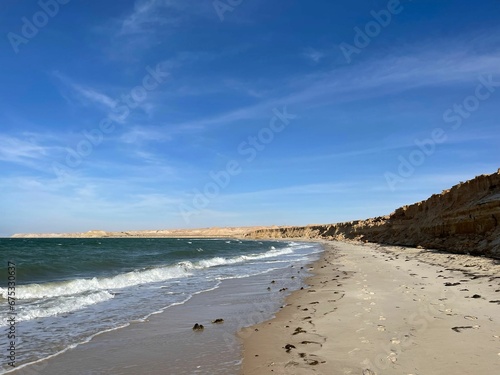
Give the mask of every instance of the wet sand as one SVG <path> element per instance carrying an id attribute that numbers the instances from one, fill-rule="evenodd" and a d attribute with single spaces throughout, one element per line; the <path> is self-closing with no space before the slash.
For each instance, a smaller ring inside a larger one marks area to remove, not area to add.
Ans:
<path id="1" fill-rule="evenodd" d="M 498 261 L 484 258 L 399 247 L 333 242 L 328 243 L 322 259 L 314 264 L 314 276 L 308 280 L 309 287 L 294 293 L 286 300 L 287 305 L 272 320 L 241 330 L 239 336 L 243 339 L 244 357 L 241 373 L 245 375 L 284 374 L 429 375 L 469 374 L 473 375 L 497 373 L 500 366 L 500 266 Z"/>
<path id="2" fill-rule="evenodd" d="M 217 289 L 197 294 L 184 304 L 171 307 L 161 313 L 151 316 L 147 321 L 133 323 L 127 327 L 98 335 L 88 342 L 54 357 L 12 372 L 13 375 L 135 375 L 139 374 L 158 375 L 173 374 L 234 375 L 240 371 L 242 356 L 241 342 L 236 335 L 239 329 L 272 318 L 282 305 L 286 296 L 292 291 L 301 287 L 307 272 L 290 267 L 263 274 L 239 279 L 224 280 Z M 193 331 L 193 326 L 196 322 L 205 326 L 203 331 Z M 215 324 L 211 321 L 223 318 L 223 323 Z M 266 289 L 274 281 L 272 290 Z"/>

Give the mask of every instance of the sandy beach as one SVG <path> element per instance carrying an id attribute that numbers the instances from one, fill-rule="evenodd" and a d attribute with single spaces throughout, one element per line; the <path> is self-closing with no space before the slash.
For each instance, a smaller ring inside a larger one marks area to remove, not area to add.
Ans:
<path id="1" fill-rule="evenodd" d="M 403 375 L 495 374 L 500 366 L 500 266 L 498 261 L 486 258 L 452 254 L 420 249 L 378 245 L 332 242 L 326 244 L 324 256 L 310 269 L 315 275 L 307 281 L 309 286 L 292 294 L 286 301 L 286 306 L 272 320 L 241 330 L 239 336 L 243 339 L 244 355 L 242 374 L 316 374 Z"/>

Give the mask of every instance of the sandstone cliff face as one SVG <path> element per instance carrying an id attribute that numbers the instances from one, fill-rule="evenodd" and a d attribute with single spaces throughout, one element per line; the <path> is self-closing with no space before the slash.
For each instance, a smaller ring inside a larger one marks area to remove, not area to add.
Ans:
<path id="1" fill-rule="evenodd" d="M 500 258 L 500 168 L 497 173 L 479 176 L 469 181 L 457 185 L 424 201 L 408 206 L 404 206 L 387 216 L 343 223 L 323 225 L 312 225 L 300 227 L 283 227 L 253 231 L 245 235 L 250 238 L 297 238 L 339 240 L 358 240 L 396 245 L 431 248 L 457 253 L 467 253 Z"/>

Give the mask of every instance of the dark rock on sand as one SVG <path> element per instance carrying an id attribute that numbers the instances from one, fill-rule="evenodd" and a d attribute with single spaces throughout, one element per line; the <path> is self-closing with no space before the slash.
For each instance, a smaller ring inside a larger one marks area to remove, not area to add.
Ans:
<path id="1" fill-rule="evenodd" d="M 305 333 L 307 332 L 303 329 L 301 328 L 303 327 L 297 327 L 292 335 L 296 335 L 300 333 Z"/>
<path id="2" fill-rule="evenodd" d="M 460 333 L 462 330 L 467 329 L 471 329 L 475 327 L 471 326 L 461 326 L 459 327 L 452 327 L 452 331 L 453 329 L 454 331 Z"/>
<path id="3" fill-rule="evenodd" d="M 192 329 L 195 331 L 200 331 L 204 330 L 204 326 L 200 324 L 196 323 L 193 327 Z"/>

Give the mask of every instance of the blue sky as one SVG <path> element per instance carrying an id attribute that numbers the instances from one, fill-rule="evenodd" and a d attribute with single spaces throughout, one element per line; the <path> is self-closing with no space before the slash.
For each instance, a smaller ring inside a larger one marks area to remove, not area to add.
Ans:
<path id="1" fill-rule="evenodd" d="M 495 172 L 499 166 L 500 40 L 498 21 L 500 1 L 482 0 L 480 7 L 469 1 L 338 1 L 260 0 L 222 1 L 150 0 L 85 2 L 77 0 L 3 1 L 0 21 L 3 38 L 0 53 L 0 236 L 21 232 L 51 232 L 257 225 L 288 225 L 345 221 L 387 214 L 402 205 L 417 202 L 476 175 Z"/>

